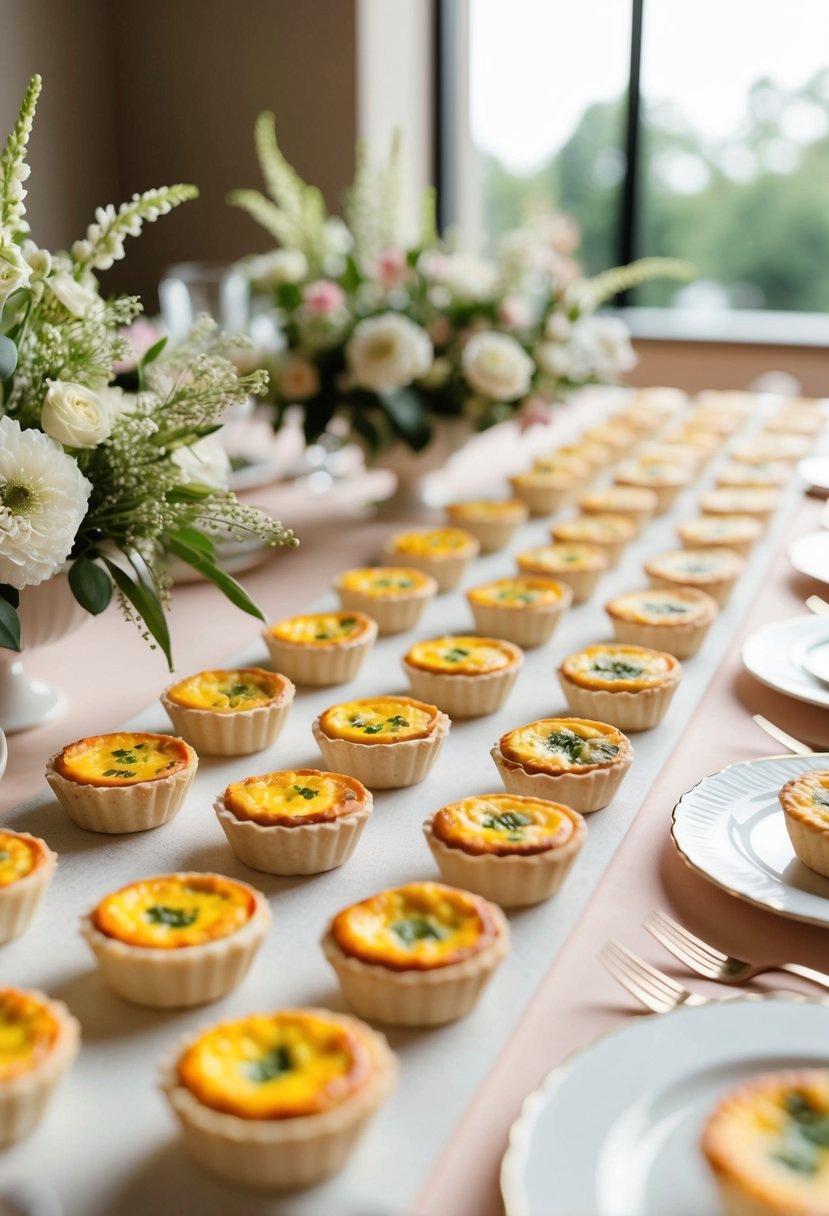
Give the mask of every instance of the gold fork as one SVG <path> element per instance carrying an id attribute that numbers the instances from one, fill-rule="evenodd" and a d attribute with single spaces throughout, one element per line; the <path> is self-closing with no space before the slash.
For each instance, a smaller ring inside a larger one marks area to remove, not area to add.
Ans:
<path id="1" fill-rule="evenodd" d="M 814 754 L 812 748 L 789 734 L 760 714 L 754 714 L 753 719 L 756 724 L 779 743 L 781 743 L 794 753 L 802 755 Z"/>
<path id="2" fill-rule="evenodd" d="M 742 984 L 763 973 L 770 971 L 782 971 L 808 980 L 829 990 L 829 975 L 801 965 L 792 963 L 756 964 L 730 956 L 696 936 L 665 913 L 654 909 L 644 921 L 644 927 L 673 955 L 701 977 L 728 984 Z"/>
<path id="3" fill-rule="evenodd" d="M 612 976 L 632 995 L 651 1011 L 657 1013 L 664 1013 L 682 1006 L 699 1006 L 711 1003 L 711 998 L 690 991 L 613 940 L 609 940 L 599 955 L 599 960 Z"/>

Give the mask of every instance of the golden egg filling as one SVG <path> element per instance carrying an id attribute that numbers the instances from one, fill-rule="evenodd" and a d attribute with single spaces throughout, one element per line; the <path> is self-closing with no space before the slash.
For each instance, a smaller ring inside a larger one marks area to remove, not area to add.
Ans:
<path id="1" fill-rule="evenodd" d="M 486 854 L 495 856 L 532 855 L 561 847 L 573 837 L 577 821 L 569 808 L 544 800 L 508 794 L 469 797 L 441 808 L 431 820 L 433 834 L 446 844 L 472 855 Z"/>
<path id="2" fill-rule="evenodd" d="M 607 724 L 573 717 L 538 719 L 500 737 L 499 746 L 503 758 L 521 766 L 526 772 L 539 773 L 584 772 L 615 763 L 630 751 L 629 741 L 621 731 Z"/>
<path id="3" fill-rule="evenodd" d="M 0 1083 L 8 1081 L 38 1067 L 53 1049 L 60 1030 L 59 1022 L 51 1010 L 29 993 L 13 988 L 0 989 Z"/>
<path id="4" fill-rule="evenodd" d="M 578 504 L 581 511 L 586 514 L 602 513 L 600 514 L 612 513 L 624 514 L 633 513 L 637 516 L 654 512 L 658 501 L 655 491 L 647 487 L 631 486 L 613 486 L 606 489 L 590 492 L 579 499 Z"/>
<path id="5" fill-rule="evenodd" d="M 205 1107 L 251 1121 L 299 1118 L 321 1113 L 347 1101 L 369 1078 L 373 1069 L 371 1049 L 353 1026 L 322 1011 L 286 1010 L 268 1014 L 255 1014 L 217 1025 L 204 1033 L 187 1048 L 178 1063 L 178 1079 Z"/>
<path id="6" fill-rule="evenodd" d="M 562 542 L 528 549 L 517 555 L 516 560 L 519 570 L 531 572 L 565 573 L 569 571 L 603 571 L 608 565 L 608 558 L 604 549 L 597 545 L 586 543 L 568 543 Z"/>
<path id="7" fill-rule="evenodd" d="M 433 586 L 433 582 L 429 576 L 422 572 L 413 568 L 388 566 L 377 566 L 351 569 L 343 572 L 337 579 L 337 586 L 341 589 L 376 599 L 383 600 L 410 596 Z"/>
<path id="8" fill-rule="evenodd" d="M 438 717 L 438 710 L 436 706 L 405 697 L 388 696 L 351 701 L 332 706 L 320 716 L 319 725 L 322 732 L 330 738 L 365 744 L 387 744 L 427 738 L 434 730 Z"/>
<path id="9" fill-rule="evenodd" d="M 587 543 L 601 546 L 605 543 L 623 543 L 631 541 L 636 536 L 636 528 L 629 517 L 618 513 L 599 513 L 582 516 L 552 525 L 551 534 L 555 541 L 567 543 Z"/>
<path id="10" fill-rule="evenodd" d="M 283 620 L 271 626 L 269 632 L 274 639 L 284 643 L 325 648 L 345 644 L 362 638 L 372 630 L 372 623 L 369 617 L 357 611 L 341 611 L 324 613 L 306 614 Z"/>
<path id="11" fill-rule="evenodd" d="M 758 488 L 779 487 L 785 484 L 791 474 L 789 466 L 779 461 L 760 461 L 754 462 L 742 461 L 726 465 L 717 476 L 717 485 L 721 487 L 754 487 Z"/>
<path id="12" fill-rule="evenodd" d="M 720 1101 L 706 1124 L 702 1142 L 703 1153 L 726 1193 L 740 1197 L 747 1205 L 745 1210 L 777 1213 L 781 1216 L 822 1216 L 829 1211 L 829 1069 L 804 1069 L 763 1075 L 743 1084 Z"/>
<path id="13" fill-rule="evenodd" d="M 520 523 L 527 518 L 527 507 L 523 501 L 516 499 L 504 500 L 473 500 L 449 504 L 445 509 L 449 518 L 462 522 L 466 520 L 478 522 L 494 521 L 505 522 L 515 521 Z"/>
<path id="14" fill-rule="evenodd" d="M 46 856 L 43 845 L 38 839 L 13 832 L 0 830 L 0 889 L 7 887 L 31 874 L 43 864 Z"/>
<path id="15" fill-rule="evenodd" d="M 784 810 L 795 818 L 812 826 L 825 828 L 829 827 L 829 771 L 812 771 L 801 774 L 785 783 L 780 792 L 779 799 Z"/>
<path id="16" fill-rule="evenodd" d="M 352 814 L 364 808 L 368 799 L 368 792 L 360 782 L 349 776 L 312 769 L 274 771 L 257 777 L 253 776 L 227 786 L 224 795 L 224 805 L 238 820 L 251 821 L 265 827 L 332 822 L 342 816 Z"/>
<path id="17" fill-rule="evenodd" d="M 684 522 L 677 527 L 677 533 L 684 544 L 691 548 L 727 547 L 731 544 L 749 544 L 757 540 L 762 534 L 762 528 L 756 519 L 750 516 L 705 516 Z"/>
<path id="18" fill-rule="evenodd" d="M 620 464 L 614 477 L 615 482 L 620 485 L 643 486 L 685 486 L 690 484 L 693 479 L 693 474 L 686 463 L 653 457 L 641 457 Z"/>
<path id="19" fill-rule="evenodd" d="M 416 643 L 405 655 L 405 662 L 424 671 L 448 675 L 473 676 L 502 670 L 514 666 L 520 660 L 515 646 L 498 639 L 456 635 L 451 635 Z"/>
<path id="20" fill-rule="evenodd" d="M 471 603 L 517 610 L 534 606 L 550 606 L 559 604 L 564 598 L 569 600 L 569 596 L 560 583 L 548 578 L 530 576 L 499 579 L 472 589 L 466 594 Z"/>
<path id="21" fill-rule="evenodd" d="M 531 469 L 510 479 L 514 486 L 569 486 L 575 482 L 588 480 L 594 470 L 586 459 L 572 456 L 560 456 L 555 454 L 536 459 Z"/>
<path id="22" fill-rule="evenodd" d="M 54 761 L 54 768 L 59 775 L 78 784 L 107 787 L 129 786 L 168 778 L 191 764 L 191 753 L 187 744 L 177 737 L 160 734 L 124 732 L 108 734 L 84 738 L 64 748 Z"/>
<path id="23" fill-rule="evenodd" d="M 164 875 L 131 883 L 105 897 L 91 913 L 93 927 L 106 936 L 136 947 L 171 950 L 195 946 L 229 936 L 246 925 L 256 910 L 256 902 L 249 887 L 217 875 L 192 873 Z"/>
<path id="24" fill-rule="evenodd" d="M 770 515 L 779 503 L 779 491 L 771 489 L 743 488 L 721 488 L 707 491 L 700 496 L 700 506 L 703 514 L 709 515 L 720 514 L 733 515 L 737 514 Z"/>
<path id="25" fill-rule="evenodd" d="M 175 684 L 165 691 L 167 698 L 175 704 L 187 708 L 228 714 L 267 706 L 280 699 L 286 687 L 286 681 L 280 675 L 261 668 L 243 668 L 230 670 L 214 670 L 201 672 Z"/>
<path id="26" fill-rule="evenodd" d="M 414 530 L 397 534 L 391 540 L 391 548 L 395 553 L 439 560 L 443 558 L 462 556 L 467 553 L 477 553 L 477 543 L 471 535 L 462 529 L 454 528 L 433 528 L 435 529 Z"/>
<path id="27" fill-rule="evenodd" d="M 608 602 L 606 610 L 610 616 L 637 624 L 679 628 L 709 620 L 716 614 L 716 604 L 703 592 L 688 588 L 665 589 L 655 588 L 626 593 Z"/>
<path id="28" fill-rule="evenodd" d="M 623 644 L 598 644 L 566 657 L 561 666 L 562 675 L 582 688 L 614 692 L 635 692 L 663 685 L 666 681 L 675 679 L 680 671 L 680 665 L 672 655 L 645 647 Z"/>
<path id="29" fill-rule="evenodd" d="M 331 932 L 334 942 L 348 956 L 395 971 L 425 970 L 450 966 L 474 955 L 494 941 L 497 931 L 495 923 L 486 901 L 467 892 L 435 882 L 415 882 L 404 886 L 387 890 L 341 911 L 332 921 Z"/>
<path id="30" fill-rule="evenodd" d="M 646 571 L 652 576 L 665 578 L 673 581 L 704 585 L 713 580 L 736 578 L 745 565 L 743 559 L 728 549 L 714 547 L 710 549 L 681 549 L 649 559 L 645 564 Z"/>
<path id="31" fill-rule="evenodd" d="M 806 437 L 796 435 L 776 434 L 758 434 L 736 445 L 731 453 L 731 459 L 738 462 L 779 461 L 794 462 L 807 454 L 812 446 L 811 441 Z"/>

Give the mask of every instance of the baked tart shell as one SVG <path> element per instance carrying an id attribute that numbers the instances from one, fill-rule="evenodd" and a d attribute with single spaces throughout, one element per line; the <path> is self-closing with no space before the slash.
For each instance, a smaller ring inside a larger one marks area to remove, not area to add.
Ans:
<path id="1" fill-rule="evenodd" d="M 287 720 L 295 693 L 295 687 L 286 677 L 280 696 L 268 704 L 244 710 L 223 713 L 183 706 L 169 699 L 166 689 L 160 700 L 177 733 L 190 742 L 200 755 L 235 756 L 252 754 L 266 749 L 276 742 Z"/>
<path id="2" fill-rule="evenodd" d="M 0 888 L 0 945 L 18 937 L 29 927 L 39 908 L 47 889 L 55 874 L 58 857 L 42 840 L 27 833 L 14 833 L 20 837 L 36 846 L 41 856 L 41 860 L 30 873 L 6 886 Z"/>
<path id="3" fill-rule="evenodd" d="M 441 555 L 425 555 L 399 552 L 395 549 L 393 537 L 388 540 L 383 551 L 386 557 L 398 564 L 404 564 L 430 575 L 436 580 L 440 594 L 454 590 L 459 584 L 470 564 L 479 553 L 479 542 L 470 534 L 469 545 L 458 551 L 451 550 Z"/>
<path id="4" fill-rule="evenodd" d="M 267 1120 L 250 1120 L 209 1108 L 178 1080 L 178 1059 L 191 1040 L 183 1040 L 175 1051 L 162 1062 L 159 1083 L 181 1127 L 185 1148 L 195 1161 L 215 1176 L 239 1185 L 272 1190 L 307 1187 L 340 1171 L 376 1111 L 395 1087 L 397 1066 L 393 1055 L 384 1036 L 348 1015 L 322 1010 L 307 1011 L 336 1019 L 357 1031 L 371 1052 L 373 1068 L 368 1080 L 344 1102 L 325 1111 L 308 1116 Z"/>
<path id="5" fill-rule="evenodd" d="M 717 615 L 718 609 L 716 601 L 710 596 L 710 604 L 706 605 L 707 610 L 702 618 L 685 623 L 673 621 L 662 625 L 631 620 L 624 615 L 611 610 L 613 600 L 606 606 L 606 611 L 611 620 L 615 639 L 620 642 L 665 652 L 680 660 L 692 657 L 698 653 Z"/>
<path id="6" fill-rule="evenodd" d="M 275 637 L 270 630 L 263 630 L 263 636 L 275 669 L 297 685 L 332 686 L 346 683 L 356 678 L 378 634 L 378 625 L 373 618 L 367 617 L 367 625 L 355 638 L 347 638 L 332 645 L 316 646 L 312 643 L 292 642 Z"/>
<path id="7" fill-rule="evenodd" d="M 133 1003 L 156 1008 L 181 1008 L 204 1004 L 224 996 L 242 981 L 266 935 L 270 921 L 270 910 L 264 894 L 234 879 L 250 893 L 255 904 L 249 920 L 235 932 L 208 942 L 171 950 L 133 945 L 102 933 L 95 925 L 91 913 L 81 919 L 81 933 L 95 956 L 105 982 L 119 996 Z"/>
<path id="8" fill-rule="evenodd" d="M 318 718 L 313 722 L 312 731 L 328 770 L 347 774 L 354 777 L 369 789 L 407 788 L 424 780 L 438 756 L 451 724 L 450 717 L 439 711 L 432 729 L 426 737 L 379 744 L 360 743 L 328 736 L 320 727 Z"/>
<path id="9" fill-rule="evenodd" d="M 559 668 L 559 680 L 566 699 L 573 716 L 605 722 L 623 731 L 635 732 L 650 729 L 659 724 L 666 713 L 681 678 L 681 670 L 676 670 L 658 685 L 633 691 L 621 690 L 614 692 L 603 689 L 586 688 L 572 679 Z M 568 802 L 563 797 L 556 800 Z"/>
<path id="10" fill-rule="evenodd" d="M 239 818 L 227 809 L 223 794 L 214 801 L 214 810 L 233 852 L 246 865 L 259 871 L 282 876 L 316 874 L 337 868 L 351 858 L 372 812 L 373 802 L 371 794 L 366 790 L 367 797 L 353 813 L 340 815 L 329 821 L 313 823 L 298 822 L 290 826 L 281 824 L 265 825 Z"/>
<path id="11" fill-rule="evenodd" d="M 566 770 L 555 773 L 532 772 L 504 756 L 498 744 L 491 749 L 492 758 L 508 793 L 561 803 L 582 815 L 603 809 L 613 800 L 633 760 L 633 749 L 628 745 L 618 759 L 603 765 L 595 765 L 582 772 Z"/>
<path id="12" fill-rule="evenodd" d="M 519 608 L 480 603 L 467 596 L 472 615 L 479 633 L 507 640 L 524 649 L 530 649 L 544 645 L 550 640 L 561 620 L 573 602 L 573 595 L 570 586 L 556 579 L 563 593 L 557 601 L 546 603 L 526 604 Z"/>
<path id="13" fill-rule="evenodd" d="M 47 762 L 46 779 L 57 799 L 71 820 L 78 826 L 86 830 L 111 834 L 129 833 L 153 829 L 171 820 L 181 808 L 194 778 L 198 765 L 198 756 L 191 746 L 185 742 L 190 762 L 167 777 L 123 786 L 98 786 L 76 782 L 61 775 L 54 766 L 61 753 L 56 753 Z"/>
<path id="14" fill-rule="evenodd" d="M 437 705 L 452 718 L 472 718 L 485 716 L 497 712 L 505 703 L 515 683 L 523 663 L 523 655 L 520 649 L 511 643 L 507 643 L 512 654 L 512 661 L 509 666 L 490 672 L 485 672 L 469 675 L 428 671 L 411 663 L 404 656 L 402 665 L 409 681 L 412 694 L 416 699 Z"/>
<path id="15" fill-rule="evenodd" d="M 30 1134 L 43 1117 L 57 1085 L 70 1068 L 78 1052 L 80 1043 L 80 1025 L 62 1002 L 51 999 L 39 991 L 29 989 L 29 994 L 43 1004 L 55 1018 L 58 1026 L 57 1038 L 47 1056 L 34 1067 L 0 1083 L 0 1149 L 7 1147 Z"/>
<path id="16" fill-rule="evenodd" d="M 509 544 L 527 517 L 527 511 L 520 515 L 516 515 L 511 518 L 481 518 L 477 519 L 464 516 L 456 519 L 450 517 L 450 522 L 461 527 L 475 537 L 479 544 L 481 553 L 493 553 L 501 550 Z"/>
<path id="17" fill-rule="evenodd" d="M 376 621 L 380 635 L 393 635 L 408 631 L 417 625 L 429 603 L 437 593 L 438 587 L 435 579 L 429 575 L 429 581 L 424 585 L 391 597 L 376 597 L 336 583 L 335 588 L 343 610 L 364 612 Z"/>

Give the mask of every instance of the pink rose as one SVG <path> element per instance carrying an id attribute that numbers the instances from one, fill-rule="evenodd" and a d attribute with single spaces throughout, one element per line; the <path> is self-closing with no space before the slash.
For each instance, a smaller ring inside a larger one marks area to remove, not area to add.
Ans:
<path id="1" fill-rule="evenodd" d="M 517 420 L 519 429 L 522 433 L 534 425 L 549 425 L 551 421 L 551 415 L 548 405 L 541 396 L 530 396 L 523 401 L 517 414 Z"/>
<path id="2" fill-rule="evenodd" d="M 530 311 L 526 301 L 521 296 L 505 296 L 498 308 L 498 315 L 500 323 L 508 329 L 523 329 L 530 323 Z"/>
<path id="3" fill-rule="evenodd" d="M 411 277 L 411 270 L 408 264 L 405 251 L 399 247 L 389 247 L 380 253 L 374 267 L 374 275 L 386 291 L 391 291 L 397 289 Z"/>
<path id="4" fill-rule="evenodd" d="M 303 294 L 304 303 L 312 314 L 320 316 L 328 316 L 338 311 L 343 305 L 345 297 L 342 289 L 335 283 L 328 280 L 318 280 L 305 287 Z"/>
<path id="5" fill-rule="evenodd" d="M 132 350 L 132 354 L 113 364 L 113 368 L 116 373 L 123 373 L 133 370 L 143 356 L 162 336 L 162 331 L 146 319 L 140 317 L 129 326 L 121 329 L 121 336 L 127 340 Z"/>

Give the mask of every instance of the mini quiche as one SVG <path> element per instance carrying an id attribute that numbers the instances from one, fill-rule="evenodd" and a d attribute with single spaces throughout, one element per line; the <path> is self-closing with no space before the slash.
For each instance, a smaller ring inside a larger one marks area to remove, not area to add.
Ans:
<path id="1" fill-rule="evenodd" d="M 623 730 L 639 731 L 655 727 L 663 718 L 681 678 L 681 665 L 671 654 L 645 647 L 619 643 L 595 644 L 565 658 L 559 669 L 559 678 L 570 709 L 575 714 L 590 715 L 598 720 L 610 723 Z"/>
<path id="2" fill-rule="evenodd" d="M 797 856 L 802 863 L 819 874 L 829 877 L 829 771 L 810 771 L 791 779 L 782 787 L 779 796 L 790 840 Z"/>
<path id="3" fill-rule="evenodd" d="M 445 511 L 448 523 L 460 527 L 468 532 L 478 540 L 483 553 L 500 551 L 511 541 L 517 530 L 526 520 L 529 512 L 526 503 L 518 497 L 505 500 L 490 499 L 458 502 L 447 505 Z"/>
<path id="4" fill-rule="evenodd" d="M 676 531 L 683 548 L 698 549 L 726 548 L 744 557 L 748 557 L 755 543 L 762 535 L 763 529 L 758 520 L 749 516 L 704 516 L 678 524 Z"/>
<path id="5" fill-rule="evenodd" d="M 51 1000 L 39 991 L 5 987 L 0 989 L 0 1150 L 31 1133 L 44 1114 L 56 1087 L 71 1066 L 78 1052 L 80 1037 L 80 1025 L 62 1002 Z"/>
<path id="6" fill-rule="evenodd" d="M 451 591 L 458 585 L 470 563 L 477 557 L 480 550 L 480 543 L 468 530 L 454 527 L 444 527 L 400 532 L 391 536 L 384 545 L 384 552 L 387 557 L 424 571 L 435 579 L 440 593 Z"/>
<path id="7" fill-rule="evenodd" d="M 599 443 L 609 447 L 618 455 L 626 451 L 637 443 L 639 437 L 635 429 L 619 420 L 612 418 L 605 422 L 596 425 L 583 433 L 582 440 Z"/>
<path id="8" fill-rule="evenodd" d="M 574 496 L 592 478 L 593 468 L 585 461 L 581 470 L 557 466 L 554 458 L 548 462 L 540 461 L 530 470 L 509 478 L 513 493 L 527 505 L 531 517 L 541 517 L 551 515 L 573 500 Z"/>
<path id="9" fill-rule="evenodd" d="M 706 516 L 723 515 L 749 515 L 763 523 L 767 523 L 776 509 L 780 499 L 779 493 L 776 489 L 760 488 L 739 488 L 733 487 L 709 490 L 700 495 L 699 501 L 701 513 Z"/>
<path id="10" fill-rule="evenodd" d="M 829 1069 L 805 1068 L 761 1075 L 744 1082 L 720 1100 L 705 1124 L 701 1147 L 717 1187 L 723 1216 L 825 1216 L 829 1211 Z"/>
<path id="11" fill-rule="evenodd" d="M 201 1166 L 223 1179 L 244 1186 L 279 1190 L 315 1184 L 339 1171 L 376 1111 L 394 1088 L 397 1064 L 385 1038 L 356 1018 L 325 1009 L 297 1008 L 251 1014 L 215 1025 L 184 1041 L 161 1065 L 161 1086 L 183 1131 L 185 1148 Z"/>
<path id="12" fill-rule="evenodd" d="M 723 488 L 737 487 L 756 488 L 776 488 L 784 486 L 791 475 L 791 468 L 784 462 L 770 460 L 753 462 L 743 461 L 728 464 L 721 469 L 716 478 L 716 486 Z"/>
<path id="13" fill-rule="evenodd" d="M 502 639 L 456 635 L 446 635 L 417 643 L 403 657 L 402 663 L 415 697 L 432 701 L 452 717 L 466 718 L 483 716 L 496 712 L 502 707 L 513 687 L 523 662 L 523 652 L 513 643 Z"/>
<path id="14" fill-rule="evenodd" d="M 546 458 L 554 462 L 559 461 L 566 457 L 585 462 L 594 470 L 599 470 L 614 462 L 616 454 L 612 447 L 594 440 L 582 439 L 577 443 L 569 445 L 564 445 L 556 449 Z M 541 461 L 536 461 L 537 468 Z M 546 460 L 543 456 L 540 460 Z"/>
<path id="15" fill-rule="evenodd" d="M 365 612 L 376 621 L 380 635 L 392 635 L 414 628 L 428 604 L 438 592 L 437 582 L 432 576 L 414 568 L 393 566 L 377 566 L 345 570 L 336 577 L 334 584 L 342 609 L 347 612 Z"/>
<path id="16" fill-rule="evenodd" d="M 327 767 L 332 771 L 348 773 L 370 789 L 401 788 L 416 784 L 425 779 L 440 751 L 450 726 L 450 718 L 434 705 L 406 697 L 389 695 L 346 702 L 329 707 L 313 723 L 312 730 Z"/>
<path id="17" fill-rule="evenodd" d="M 670 465 L 680 465 L 694 472 L 699 470 L 705 459 L 705 453 L 701 448 L 677 439 L 664 438 L 640 444 L 636 451 L 636 459 L 648 462 L 653 461 L 663 462 Z"/>
<path id="18" fill-rule="evenodd" d="M 685 390 L 672 386 L 649 386 L 636 389 L 632 403 L 645 405 L 667 417 L 674 415 L 688 404 L 689 396 Z"/>
<path id="19" fill-rule="evenodd" d="M 798 461 L 808 453 L 812 445 L 810 438 L 805 436 L 781 434 L 758 434 L 746 439 L 735 445 L 730 454 L 732 461 L 750 463 L 768 461 L 786 462 L 790 464 Z"/>
<path id="20" fill-rule="evenodd" d="M 723 439 L 737 432 L 744 425 L 744 419 L 739 412 L 723 409 L 717 406 L 698 405 L 693 408 L 687 419 L 689 425 L 714 433 Z"/>
<path id="21" fill-rule="evenodd" d="M 625 593 L 609 601 L 604 608 L 612 622 L 615 640 L 664 651 L 679 659 L 690 658 L 698 652 L 718 612 L 718 605 L 711 596 L 702 591 L 685 587 L 656 588 Z"/>
<path id="22" fill-rule="evenodd" d="M 624 550 L 635 537 L 637 531 L 636 526 L 628 516 L 610 513 L 585 515 L 555 524 L 550 529 L 551 540 L 565 544 L 582 543 L 597 545 L 606 552 L 611 567 L 616 567 Z"/>
<path id="23" fill-rule="evenodd" d="M 509 934 L 507 922 L 500 908 L 477 895 L 436 882 L 417 882 L 384 891 L 342 910 L 333 919 L 323 937 L 323 951 L 338 977 L 345 998 L 361 1016 L 393 1024 L 419 1026 L 443 1024 L 461 1017 L 474 1006 L 491 974 L 508 952 Z"/>
<path id="24" fill-rule="evenodd" d="M 321 873 L 342 865 L 353 853 L 371 814 L 373 802 L 371 793 L 354 777 L 312 769 L 274 771 L 231 783 L 213 805 L 231 848 L 239 859 L 251 868 L 278 875 L 289 875 Z"/>
<path id="25" fill-rule="evenodd" d="M 582 814 L 592 813 L 608 805 L 615 796 L 632 762 L 634 753 L 630 742 L 622 732 L 608 723 L 572 717 L 555 717 L 535 721 L 503 734 L 490 753 L 508 793 L 564 804 Z"/>
<path id="26" fill-rule="evenodd" d="M 661 437 L 661 441 L 672 446 L 681 445 L 696 452 L 701 467 L 722 447 L 723 438 L 707 429 L 697 426 L 690 422 L 686 422 L 673 427 Z"/>
<path id="27" fill-rule="evenodd" d="M 679 549 L 648 559 L 643 565 L 653 587 L 673 587 L 682 586 L 704 591 L 722 607 L 728 602 L 736 582 L 745 569 L 745 559 L 729 549 L 716 547 L 711 549 Z"/>
<path id="28" fill-rule="evenodd" d="M 546 577 L 527 575 L 500 579 L 470 589 L 466 594 L 477 629 L 483 634 L 502 638 L 525 649 L 542 645 L 549 641 L 560 621 L 572 602 L 572 591 L 568 585 Z"/>
<path id="29" fill-rule="evenodd" d="M 598 545 L 576 542 L 562 543 L 533 547 L 516 555 L 516 563 L 521 575 L 551 577 L 568 585 L 572 592 L 574 604 L 584 602 L 593 592 L 601 576 L 609 567 L 610 561 L 606 550 Z"/>
<path id="30" fill-rule="evenodd" d="M 619 465 L 613 479 L 616 486 L 653 489 L 657 497 L 655 512 L 658 516 L 671 509 L 679 495 L 694 481 L 693 471 L 685 464 L 659 459 L 638 456 Z"/>
<path id="31" fill-rule="evenodd" d="M 377 637 L 378 627 L 374 619 L 357 610 L 307 614 L 285 619 L 270 626 L 262 633 L 274 666 L 297 684 L 323 686 L 346 683 L 356 677 Z"/>
<path id="32" fill-rule="evenodd" d="M 816 408 L 809 407 L 805 408 L 787 407 L 782 409 L 764 425 L 763 430 L 769 434 L 776 434 L 810 436 L 816 436 L 825 424 L 825 419 Z"/>
<path id="33" fill-rule="evenodd" d="M 195 775 L 198 764 L 197 754 L 187 742 L 171 735 L 124 731 L 83 738 L 67 746 L 47 761 L 46 780 L 66 813 L 82 829 L 107 833 L 128 833 L 152 829 L 171 820 L 180 810 Z"/>
<path id="34" fill-rule="evenodd" d="M 632 520 L 639 532 L 656 512 L 658 500 L 656 492 L 650 487 L 612 486 L 607 488 L 590 492 L 578 499 L 577 506 L 583 515 L 605 514 L 609 513 L 625 515 Z"/>
<path id="35" fill-rule="evenodd" d="M 172 873 L 136 881 L 104 897 L 82 921 L 81 932 L 95 956 L 106 984 L 120 996 L 138 1004 L 161 1008 L 194 1006 L 218 999 L 236 987 L 245 976 L 267 932 L 270 914 L 266 897 L 246 883 L 209 873 Z"/>
<path id="36" fill-rule="evenodd" d="M 294 697 L 295 689 L 291 681 L 281 674 L 254 667 L 204 671 L 169 686 L 161 696 L 161 702 L 175 729 L 194 746 L 199 754 L 231 756 L 251 754 L 265 749 L 276 741 L 284 726 Z"/>
<path id="37" fill-rule="evenodd" d="M 21 935 L 31 923 L 54 876 L 58 858 L 42 839 L 29 834 L 0 829 L 0 945 Z"/>
<path id="38" fill-rule="evenodd" d="M 586 838 L 586 826 L 582 816 L 569 807 L 537 798 L 506 794 L 471 796 L 444 807 L 422 825 L 425 837 L 443 878 L 447 883 L 479 894 L 505 908 L 535 905 L 558 892 Z"/>

